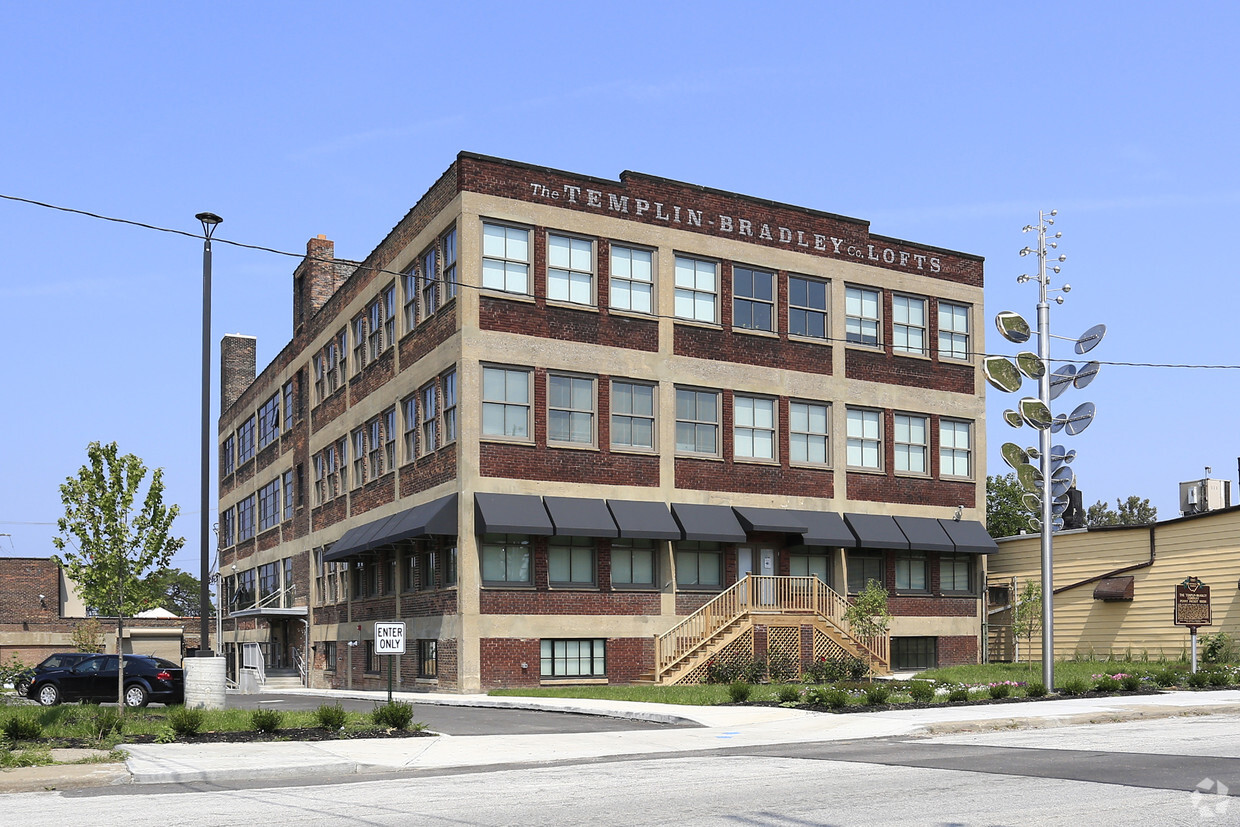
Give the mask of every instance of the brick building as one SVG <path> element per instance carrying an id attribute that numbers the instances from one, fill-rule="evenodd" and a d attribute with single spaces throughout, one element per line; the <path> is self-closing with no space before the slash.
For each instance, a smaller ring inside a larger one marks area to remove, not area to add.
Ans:
<path id="1" fill-rule="evenodd" d="M 222 344 L 219 504 L 226 615 L 223 644 L 233 659 L 262 652 L 267 669 L 301 667 L 315 686 L 380 686 L 387 668 L 374 653 L 373 621 L 404 620 L 408 640 L 399 682 L 461 691 L 551 681 L 695 680 L 708 656 L 867 654 L 895 668 L 978 660 L 984 557 L 994 546 L 978 522 L 985 510 L 984 382 L 980 370 L 983 271 L 980 257 L 870 234 L 864 221 L 630 172 L 613 182 L 464 152 L 363 262 L 340 261 L 323 235 L 311 240 L 293 278 L 292 339 L 259 375 L 253 338 L 227 335 Z M 886 584 L 895 618 L 890 640 L 854 640 L 838 621 L 843 598 L 871 578 Z"/>

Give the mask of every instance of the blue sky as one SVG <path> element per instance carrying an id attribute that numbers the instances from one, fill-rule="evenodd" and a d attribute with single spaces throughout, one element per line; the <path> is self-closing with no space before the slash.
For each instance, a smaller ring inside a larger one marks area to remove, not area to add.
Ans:
<path id="1" fill-rule="evenodd" d="M 1054 332 L 1074 336 L 1099 321 L 1111 329 L 1096 358 L 1135 363 L 1233 364 L 1240 173 L 1236 156 L 1237 7 L 1226 4 L 767 3 L 483 4 L 331 3 L 0 4 L 0 192 L 196 233 L 199 210 L 222 215 L 218 237 L 295 252 L 319 232 L 336 242 L 337 255 L 362 259 L 463 149 L 609 178 L 630 169 L 867 219 L 873 232 L 986 256 L 986 319 L 1004 308 L 1033 316 L 1037 288 L 1014 281 L 1032 263 L 1016 256 L 1039 209 L 1058 209 L 1071 296 L 1051 313 Z M 112 441 L 167 471 L 168 499 L 183 507 L 177 528 L 188 540 L 175 563 L 194 572 L 198 565 L 198 439 L 201 241 L 0 200 L 0 329 L 9 348 L 0 366 L 0 534 L 0 554 L 50 554 L 61 481 L 80 466 L 89 440 Z M 1069 391 L 1060 402 L 1096 401 L 1100 415 L 1085 434 L 1068 439 L 1085 500 L 1148 496 L 1164 518 L 1176 516 L 1178 482 L 1213 474 L 1235 480 L 1240 447 L 1230 422 L 1240 371 L 1107 366 L 1087 391 Z M 289 340 L 292 258 L 215 245 L 213 342 L 229 331 L 257 335 L 260 367 Z M 997 449 L 1004 440 L 1034 441 L 1001 423 L 1005 394 L 989 394 L 990 472 L 1004 471 Z M 990 352 L 1015 351 L 991 331 Z"/>

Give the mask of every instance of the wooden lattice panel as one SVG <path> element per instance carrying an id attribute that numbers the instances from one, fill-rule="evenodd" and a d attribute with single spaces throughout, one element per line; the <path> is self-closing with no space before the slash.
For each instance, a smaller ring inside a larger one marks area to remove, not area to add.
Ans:
<path id="1" fill-rule="evenodd" d="M 824 658 L 829 660 L 850 658 L 853 654 L 846 649 L 820 629 L 815 628 L 813 634 L 813 650 L 815 661 Z"/>
<path id="2" fill-rule="evenodd" d="M 753 657 L 754 651 L 753 631 L 751 626 L 740 634 L 735 639 L 722 649 L 714 652 L 709 657 L 670 682 L 674 684 L 699 684 L 707 681 L 707 664 L 714 658 L 725 660 L 735 657 L 748 659 Z"/>
<path id="3" fill-rule="evenodd" d="M 799 625 L 789 627 L 768 627 L 767 638 L 768 658 L 777 654 L 790 658 L 793 663 L 799 664 L 801 660 L 800 643 L 801 631 Z"/>

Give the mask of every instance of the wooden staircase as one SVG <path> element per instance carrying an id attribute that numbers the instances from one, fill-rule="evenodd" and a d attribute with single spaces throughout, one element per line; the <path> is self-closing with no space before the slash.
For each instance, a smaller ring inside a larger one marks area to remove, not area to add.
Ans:
<path id="1" fill-rule="evenodd" d="M 748 575 L 664 633 L 655 637 L 655 670 L 643 676 L 643 682 L 667 684 L 704 682 L 708 662 L 713 658 L 738 654 L 752 656 L 755 627 L 766 627 L 769 650 L 795 651 L 795 660 L 800 662 L 802 651 L 800 636 L 802 627 L 811 627 L 814 658 L 848 655 L 867 661 L 875 673 L 889 673 L 889 635 L 862 637 L 853 634 L 843 616 L 849 602 L 815 576 L 780 576 Z"/>

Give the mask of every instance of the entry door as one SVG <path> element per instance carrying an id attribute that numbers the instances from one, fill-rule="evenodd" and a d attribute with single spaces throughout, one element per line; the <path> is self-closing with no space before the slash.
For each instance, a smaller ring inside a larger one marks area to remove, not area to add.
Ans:
<path id="1" fill-rule="evenodd" d="M 759 590 L 758 601 L 761 606 L 772 606 L 775 602 L 774 583 L 773 579 L 765 579 L 775 576 L 775 548 L 759 548 L 758 553 L 759 566 L 757 574 L 764 576 Z"/>
<path id="2" fill-rule="evenodd" d="M 744 580 L 745 576 L 753 573 L 753 549 L 749 547 L 737 547 L 738 574 L 738 581 Z M 751 588 L 743 588 L 740 594 L 740 600 L 742 604 L 748 603 L 748 595 Z"/>

